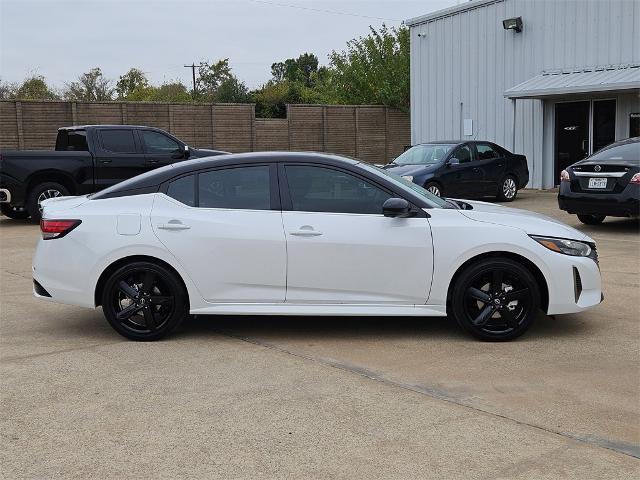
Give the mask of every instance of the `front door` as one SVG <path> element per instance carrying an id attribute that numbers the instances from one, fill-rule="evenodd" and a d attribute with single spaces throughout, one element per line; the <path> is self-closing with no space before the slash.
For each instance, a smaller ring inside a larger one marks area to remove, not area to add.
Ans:
<path id="1" fill-rule="evenodd" d="M 472 198 L 479 195 L 481 191 L 481 187 L 482 173 L 477 163 L 477 159 L 475 150 L 471 144 L 467 143 L 459 146 L 450 154 L 449 160 L 456 159 L 457 163 L 449 163 L 444 166 L 440 175 L 443 184 L 444 196 L 458 198 Z"/>
<path id="2" fill-rule="evenodd" d="M 132 128 L 110 128 L 98 129 L 98 143 L 95 147 L 95 175 L 96 187 L 100 189 L 105 188 L 145 172 L 147 170 L 145 156 Z"/>
<path id="3" fill-rule="evenodd" d="M 559 182 L 560 172 L 570 165 L 586 157 L 589 153 L 589 119 L 590 101 L 559 103 L 555 105 L 555 182 Z"/>
<path id="4" fill-rule="evenodd" d="M 283 200 L 282 216 L 287 242 L 287 287 L 286 302 L 314 304 L 402 304 L 406 305 L 425 304 L 428 297 L 432 278 L 433 258 L 431 232 L 427 218 L 387 218 L 382 215 L 382 204 L 394 195 L 385 189 L 351 173 L 336 168 L 290 164 L 280 169 Z"/>
<path id="5" fill-rule="evenodd" d="M 286 277 L 286 248 L 278 197 L 275 167 L 262 164 L 212 170 L 179 178 L 168 185 L 165 194 L 156 197 L 151 216 L 152 227 L 157 237 L 177 259 L 193 281 L 206 301 L 214 303 L 282 303 L 285 299 Z"/>

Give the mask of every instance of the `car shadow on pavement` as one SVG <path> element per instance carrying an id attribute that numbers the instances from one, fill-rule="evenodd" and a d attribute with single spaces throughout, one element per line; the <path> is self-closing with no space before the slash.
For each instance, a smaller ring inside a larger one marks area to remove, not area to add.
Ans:
<path id="1" fill-rule="evenodd" d="M 243 338 L 268 337 L 273 340 L 316 338 L 331 339 L 367 339 L 383 338 L 388 340 L 405 338 L 431 340 L 467 341 L 472 338 L 461 330 L 453 320 L 446 317 L 311 317 L 284 316 L 194 316 L 184 322 L 174 338 L 197 337 L 220 334 Z M 585 334 L 590 328 L 589 323 L 581 319 L 579 315 L 567 315 L 553 318 L 541 313 L 532 328 L 521 337 L 521 341 L 532 341 L 549 337 L 576 337 Z"/>

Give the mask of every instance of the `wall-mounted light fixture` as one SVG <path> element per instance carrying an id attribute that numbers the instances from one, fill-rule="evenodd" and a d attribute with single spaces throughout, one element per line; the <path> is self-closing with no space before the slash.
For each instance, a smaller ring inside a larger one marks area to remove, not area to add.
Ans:
<path id="1" fill-rule="evenodd" d="M 513 30 L 516 32 L 521 32 L 522 30 L 523 23 L 522 21 L 522 17 L 513 17 L 515 18 L 511 18 L 503 20 L 503 28 L 506 30 Z"/>

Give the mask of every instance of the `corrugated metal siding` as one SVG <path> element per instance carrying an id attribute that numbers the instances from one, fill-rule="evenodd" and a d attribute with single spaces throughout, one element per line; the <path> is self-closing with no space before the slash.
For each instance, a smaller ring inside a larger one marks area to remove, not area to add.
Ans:
<path id="1" fill-rule="evenodd" d="M 528 157 L 530 171 L 543 168 L 542 100 L 518 100 L 516 140 L 512 145 L 512 102 L 502 96 L 506 90 L 545 71 L 570 69 L 602 65 L 640 63 L 640 2 L 632 0 L 601 0 L 595 1 L 573 0 L 505 0 L 461 12 L 411 27 L 411 133 L 412 143 L 449 138 L 480 138 L 494 141 Z M 522 16 L 524 26 L 521 33 L 502 29 L 502 19 Z M 474 125 L 474 137 L 462 137 L 462 118 L 472 118 Z"/>

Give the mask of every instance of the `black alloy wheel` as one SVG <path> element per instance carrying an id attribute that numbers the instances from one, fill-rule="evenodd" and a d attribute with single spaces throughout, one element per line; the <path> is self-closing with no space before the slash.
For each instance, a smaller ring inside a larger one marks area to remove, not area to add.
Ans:
<path id="1" fill-rule="evenodd" d="M 181 282 L 174 273 L 159 265 L 148 262 L 135 262 L 119 269 L 110 276 L 105 285 L 102 297 L 103 313 L 113 328 L 124 337 L 134 340 L 149 341 L 160 339 L 177 327 L 188 314 L 187 294 Z"/>
<path id="2" fill-rule="evenodd" d="M 463 328 L 479 339 L 491 341 L 502 341 L 514 339 L 525 332 L 536 318 L 540 304 L 540 291 L 535 278 L 527 268 L 511 259 L 503 258 L 490 258 L 471 265 L 457 279 L 451 299 L 454 317 Z"/>

